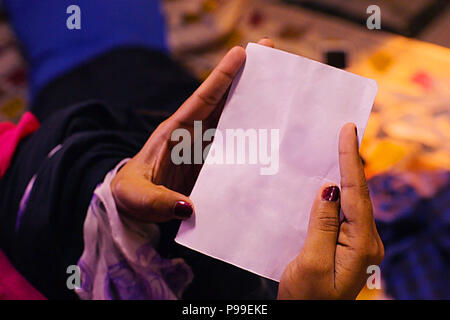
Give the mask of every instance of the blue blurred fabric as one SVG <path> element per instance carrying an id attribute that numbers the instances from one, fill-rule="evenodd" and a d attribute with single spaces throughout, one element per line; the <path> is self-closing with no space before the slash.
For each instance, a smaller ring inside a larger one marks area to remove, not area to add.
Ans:
<path id="1" fill-rule="evenodd" d="M 85 61 L 98 55 L 112 48 L 131 45 L 160 50 L 166 52 L 167 48 L 164 18 L 160 8 L 160 0 L 38 0 L 3 0 L 5 8 L 23 48 L 30 67 L 30 93 L 32 98 L 50 81 Z M 69 30 L 66 25 L 66 21 L 70 16 L 66 11 L 69 5 L 79 5 L 81 13 L 81 30 Z"/>
<path id="2" fill-rule="evenodd" d="M 377 227 L 385 247 L 385 258 L 381 266 L 381 273 L 386 285 L 386 292 L 395 299 L 450 299 L 450 172 L 443 172 L 431 179 L 423 179 L 424 184 L 431 181 L 442 180 L 446 182 L 439 187 L 434 195 L 430 197 L 421 197 L 413 185 L 404 180 L 399 174 L 385 174 L 370 179 L 369 184 L 375 212 L 390 213 L 393 219 L 387 221 L 377 220 Z"/>

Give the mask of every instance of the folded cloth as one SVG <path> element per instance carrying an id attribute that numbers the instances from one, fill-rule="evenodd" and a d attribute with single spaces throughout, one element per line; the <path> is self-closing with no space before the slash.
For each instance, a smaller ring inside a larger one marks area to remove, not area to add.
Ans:
<path id="1" fill-rule="evenodd" d="M 16 270 L 11 264 L 5 254 L 0 249 L 0 300 L 46 300 L 46 298 L 40 293 L 19 273 Z"/>
<path id="2" fill-rule="evenodd" d="M 37 118 L 30 112 L 25 112 L 21 118 L 18 124 L 16 125 L 10 122 L 1 122 L 0 125 L 0 178 L 2 177 L 8 168 L 11 162 L 11 160 L 20 141 L 22 139 L 30 134 L 34 132 L 39 128 L 40 124 Z"/>
<path id="3" fill-rule="evenodd" d="M 180 298 L 185 288 L 192 281 L 192 272 L 189 266 L 181 259 L 163 259 L 155 250 L 159 236 L 159 229 L 156 224 L 131 221 L 119 215 L 110 188 L 110 184 L 117 171 L 126 163 L 127 159 L 125 159 L 106 175 L 104 182 L 96 188 L 94 196 L 89 207 L 84 226 L 84 251 L 78 263 L 82 278 L 82 286 L 75 290 L 82 299 L 159 299 L 175 299 Z"/>
<path id="4" fill-rule="evenodd" d="M 381 272 L 386 284 L 386 292 L 396 299 L 450 299 L 450 279 L 447 274 L 450 267 L 450 172 L 441 172 L 438 177 L 434 176 L 434 180 L 446 180 L 446 184 L 442 185 L 434 195 L 428 197 L 420 196 L 416 188 L 412 185 L 407 183 L 401 174 L 391 174 L 378 176 L 368 181 L 374 205 L 375 215 L 381 211 L 391 211 L 393 216 L 386 220 L 377 220 L 377 227 L 385 247 L 385 257 L 381 267 Z"/>
<path id="5" fill-rule="evenodd" d="M 99 103 L 85 102 L 84 104 L 71 106 L 56 112 L 45 121 L 37 131 L 19 144 L 10 166 L 0 181 L 0 246 L 16 269 L 36 288 L 49 299 L 68 299 L 77 298 L 76 294 L 65 285 L 68 278 L 67 268 L 72 265 L 76 265 L 83 250 L 83 224 L 95 188 L 118 162 L 136 153 L 146 140 L 149 132 L 153 130 L 152 119 L 129 112 L 130 116 Z M 128 130 L 127 121 L 133 125 L 135 131 Z"/>

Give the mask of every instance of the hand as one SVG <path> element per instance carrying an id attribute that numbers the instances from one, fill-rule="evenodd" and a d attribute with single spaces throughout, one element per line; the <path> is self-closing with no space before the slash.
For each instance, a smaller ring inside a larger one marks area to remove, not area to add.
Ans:
<path id="1" fill-rule="evenodd" d="M 193 204 L 186 195 L 190 194 L 202 165 L 187 164 L 175 165 L 171 159 L 171 151 L 175 144 L 171 139 L 171 135 L 174 130 L 180 128 L 188 129 L 193 137 L 194 121 L 201 120 L 203 130 L 216 127 L 223 108 L 227 93 L 233 79 L 245 61 L 245 50 L 241 47 L 235 47 L 229 51 L 210 75 L 194 93 L 182 105 L 172 116 L 160 124 L 137 155 L 130 160 L 117 174 L 111 182 L 111 190 L 119 212 L 138 220 L 157 223 L 175 219 L 187 219 L 193 212 Z M 273 42 L 269 39 L 262 39 L 259 44 L 273 47 Z"/>
<path id="2" fill-rule="evenodd" d="M 339 159 L 341 179 L 341 193 L 337 186 L 324 186 L 317 195 L 311 211 L 308 233 L 304 246 L 298 256 L 288 265 L 283 274 L 280 282 L 278 294 L 278 299 L 354 299 L 363 287 L 368 277 L 366 270 L 369 265 L 378 265 L 382 261 L 384 254 L 384 248 L 375 226 L 369 192 L 366 182 L 362 164 L 358 151 L 358 144 L 355 125 L 347 124 L 341 129 L 339 141 Z M 339 220 L 339 210 L 341 206 L 345 218 L 341 224 Z"/>

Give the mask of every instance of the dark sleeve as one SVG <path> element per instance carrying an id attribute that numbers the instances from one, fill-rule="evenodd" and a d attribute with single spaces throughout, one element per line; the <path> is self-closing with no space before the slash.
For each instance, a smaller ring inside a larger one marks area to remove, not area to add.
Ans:
<path id="1" fill-rule="evenodd" d="M 0 245 L 18 270 L 39 290 L 48 298 L 66 299 L 74 297 L 73 291 L 67 289 L 66 284 L 67 277 L 66 270 L 69 265 L 75 265 L 83 250 L 83 225 L 88 206 L 95 188 L 115 165 L 123 159 L 134 156 L 145 142 L 156 124 L 141 115 L 139 119 L 130 114 L 120 113 L 96 102 L 77 105 L 57 112 L 45 122 L 38 131 L 21 143 L 15 155 L 11 166 L 0 182 Z M 34 175 L 35 180 L 27 199 L 22 199 L 26 188 Z"/>

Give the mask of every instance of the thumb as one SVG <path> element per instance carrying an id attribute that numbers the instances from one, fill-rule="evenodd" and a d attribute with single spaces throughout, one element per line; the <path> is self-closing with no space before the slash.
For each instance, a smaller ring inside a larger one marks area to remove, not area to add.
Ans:
<path id="1" fill-rule="evenodd" d="M 157 223 L 164 222 L 174 219 L 188 219 L 193 213 L 193 205 L 189 198 L 182 194 L 171 190 L 161 185 L 156 185 L 145 179 L 125 179 L 116 180 L 111 186 L 111 188 L 119 213 L 124 214 L 141 221 Z"/>
<path id="2" fill-rule="evenodd" d="M 334 259 L 338 234 L 339 228 L 339 223 L 340 191 L 338 187 L 334 185 L 326 185 L 328 186 L 323 186 L 316 196 L 311 210 L 310 219 L 306 241 L 303 249 L 305 254 L 308 252 L 320 257 L 321 263 L 334 266 Z"/>

